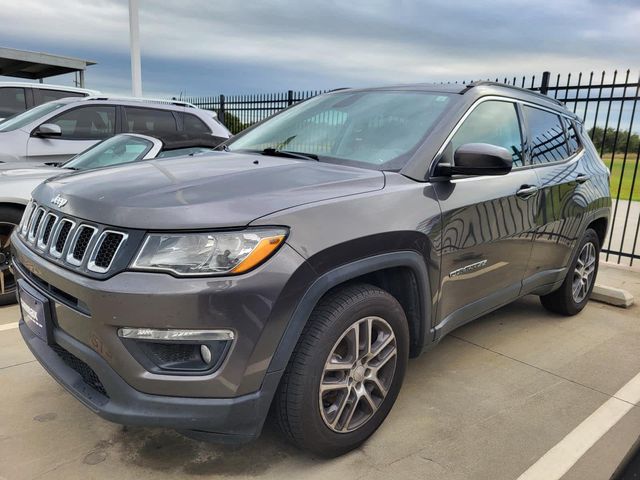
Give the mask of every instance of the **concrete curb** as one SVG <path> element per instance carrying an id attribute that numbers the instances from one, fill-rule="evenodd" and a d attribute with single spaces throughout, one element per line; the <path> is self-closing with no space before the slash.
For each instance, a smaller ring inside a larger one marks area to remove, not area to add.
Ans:
<path id="1" fill-rule="evenodd" d="M 596 284 L 593 289 L 591 300 L 592 300 L 623 308 L 629 308 L 634 302 L 633 296 L 625 290 L 608 286 Z"/>

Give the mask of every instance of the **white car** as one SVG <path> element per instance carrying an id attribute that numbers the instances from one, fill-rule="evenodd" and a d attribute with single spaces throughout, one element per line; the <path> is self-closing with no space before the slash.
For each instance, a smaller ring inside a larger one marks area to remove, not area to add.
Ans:
<path id="1" fill-rule="evenodd" d="M 52 162 L 61 163 L 101 141 L 120 133 L 136 133 L 158 137 L 181 135 L 208 135 L 220 143 L 231 136 L 227 128 L 218 121 L 214 112 L 198 108 L 187 102 L 169 100 L 137 99 L 103 96 L 81 98 L 66 98 L 46 103 L 14 116 L 0 123 L 0 162 L 22 162 L 33 161 L 43 163 Z"/>
<path id="2" fill-rule="evenodd" d="M 139 134 L 121 134 L 110 138 L 94 146 L 65 163 L 58 166 L 39 163 L 16 162 L 0 164 L 0 306 L 15 301 L 15 281 L 9 269 L 11 255 L 10 248 L 10 237 L 13 230 L 18 223 L 35 187 L 50 178 L 85 170 L 114 166 L 132 162 L 180 156 L 188 156 L 212 150 L 219 143 L 209 135 L 181 135 L 165 137 L 161 139 Z"/>
<path id="3" fill-rule="evenodd" d="M 98 91 L 72 87 L 36 83 L 14 82 L 0 82 L 0 122 L 5 119 L 47 102 L 58 100 L 62 98 L 73 97 L 85 97 L 101 94 Z"/>

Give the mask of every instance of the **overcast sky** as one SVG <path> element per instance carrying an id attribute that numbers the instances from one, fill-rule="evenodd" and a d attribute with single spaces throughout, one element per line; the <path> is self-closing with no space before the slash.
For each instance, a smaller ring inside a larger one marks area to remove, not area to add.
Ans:
<path id="1" fill-rule="evenodd" d="M 425 81 L 441 81 L 531 74 L 550 69 L 552 74 L 594 70 L 633 69 L 636 76 L 640 54 L 640 0 L 544 0 L 465 0 L 461 1 L 371 0 L 186 0 L 174 1 L 140 0 L 143 89 L 146 95 L 206 95 L 328 88 Z M 126 0 L 4 0 L 0 12 L 0 46 L 47 52 L 89 59 L 99 63 L 87 72 L 87 86 L 107 92 L 128 93 L 130 89 L 130 67 L 128 53 L 128 8 Z M 69 75 L 50 79 L 51 83 L 72 84 Z"/>

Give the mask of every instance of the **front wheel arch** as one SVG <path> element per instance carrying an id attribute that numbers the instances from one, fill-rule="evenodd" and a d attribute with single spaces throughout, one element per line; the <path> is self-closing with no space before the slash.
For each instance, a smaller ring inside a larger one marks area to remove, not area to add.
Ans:
<path id="1" fill-rule="evenodd" d="M 430 335 L 432 314 L 429 278 L 424 257 L 417 252 L 408 250 L 380 254 L 355 261 L 335 268 L 320 276 L 307 290 L 297 305 L 270 363 L 268 372 L 282 371 L 287 365 L 300 336 L 313 310 L 323 296 L 336 287 L 353 281 L 362 277 L 370 278 L 377 272 L 384 270 L 396 268 L 405 268 L 410 270 L 414 277 L 419 297 L 419 313 L 413 316 L 420 321 L 414 328 L 417 333 L 416 341 L 411 350 L 412 356 L 421 351 L 432 338 Z"/>

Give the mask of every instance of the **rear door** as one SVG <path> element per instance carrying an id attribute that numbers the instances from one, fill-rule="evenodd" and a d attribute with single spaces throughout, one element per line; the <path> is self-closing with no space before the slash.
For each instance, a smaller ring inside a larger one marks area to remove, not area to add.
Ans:
<path id="1" fill-rule="evenodd" d="M 521 120 L 517 106 L 511 101 L 492 99 L 477 102 L 444 149 L 442 161 L 452 163 L 454 150 L 466 143 L 486 143 L 506 148 L 512 153 L 514 169 L 508 174 L 501 176 L 454 177 L 447 181 L 433 182 L 434 188 L 442 209 L 441 258 L 441 277 L 437 335 L 440 336 L 496 307 L 515 299 L 519 294 L 531 251 L 538 200 L 536 189 L 537 178 L 535 172 L 524 164 Z"/>
<path id="2" fill-rule="evenodd" d="M 63 134 L 59 136 L 45 137 L 37 136 L 32 133 L 28 141 L 27 154 L 29 160 L 41 162 L 62 162 L 83 151 L 100 141 L 115 135 L 116 106 L 111 105 L 87 105 L 70 109 L 42 123 L 59 125 Z"/>
<path id="3" fill-rule="evenodd" d="M 528 105 L 522 105 L 523 115 L 529 135 L 529 145 L 531 162 L 538 178 L 540 202 L 537 218 L 537 229 L 534 238 L 531 258 L 525 276 L 525 290 L 529 291 L 538 286 L 553 283 L 563 278 L 563 268 L 569 263 L 571 254 L 581 232 L 581 226 L 587 205 L 580 191 L 589 179 L 589 173 L 585 171 L 580 160 L 584 153 L 584 149 L 580 144 L 572 123 L 566 118 L 552 111 Z"/>

